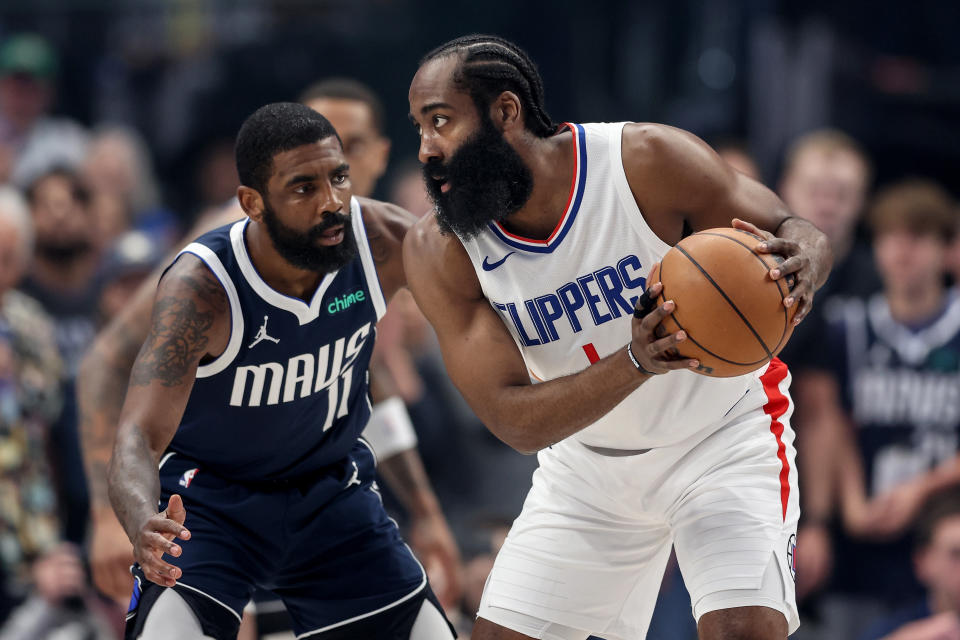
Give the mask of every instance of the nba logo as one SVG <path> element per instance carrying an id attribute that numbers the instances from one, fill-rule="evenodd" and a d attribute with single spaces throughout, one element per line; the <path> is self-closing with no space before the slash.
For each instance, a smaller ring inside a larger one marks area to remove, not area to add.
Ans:
<path id="1" fill-rule="evenodd" d="M 199 469 L 195 468 L 185 471 L 179 481 L 180 485 L 186 488 L 188 488 Z"/>

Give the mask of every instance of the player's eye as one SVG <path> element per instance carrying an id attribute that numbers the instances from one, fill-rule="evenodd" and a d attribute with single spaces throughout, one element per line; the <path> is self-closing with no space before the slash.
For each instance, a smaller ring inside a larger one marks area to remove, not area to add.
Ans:
<path id="1" fill-rule="evenodd" d="M 432 121 L 435 128 L 439 128 L 449 120 L 448 117 L 441 115 L 437 114 L 432 116 Z"/>
<path id="2" fill-rule="evenodd" d="M 417 135 L 422 137 L 422 130 L 421 126 L 417 123 L 413 123 L 414 128 L 417 134 Z"/>
<path id="3" fill-rule="evenodd" d="M 294 193 L 301 194 L 307 194 L 312 192 L 315 188 L 312 183 L 304 183 L 294 188 Z"/>
<path id="4" fill-rule="evenodd" d="M 346 183 L 349 179 L 349 175 L 345 173 L 341 173 L 343 174 L 338 174 L 333 177 L 333 183 L 338 186 Z"/>

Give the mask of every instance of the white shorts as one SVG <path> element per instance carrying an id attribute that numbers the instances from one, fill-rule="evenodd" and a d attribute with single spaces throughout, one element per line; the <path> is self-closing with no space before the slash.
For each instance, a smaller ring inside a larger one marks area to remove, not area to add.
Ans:
<path id="1" fill-rule="evenodd" d="M 799 626 L 794 590 L 795 571 L 794 558 L 799 505 L 793 431 L 788 423 L 793 409 L 787 378 L 779 384 L 766 385 L 765 397 L 744 403 L 748 408 L 708 436 L 630 456 L 617 457 L 598 454 L 571 438 L 538 453 L 540 465 L 522 510 L 497 557 L 485 589 L 478 616 L 536 638 L 582 638 L 593 633 L 611 640 L 645 638 L 672 545 L 690 595 L 694 618 L 714 610 L 746 606 L 766 606 L 784 613 L 791 633 Z"/>

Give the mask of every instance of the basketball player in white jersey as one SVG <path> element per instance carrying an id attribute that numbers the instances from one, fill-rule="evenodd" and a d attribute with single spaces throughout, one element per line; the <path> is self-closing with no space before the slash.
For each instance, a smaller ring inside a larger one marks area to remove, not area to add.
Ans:
<path id="1" fill-rule="evenodd" d="M 778 359 L 754 374 L 723 379 L 697 375 L 697 362 L 668 355 L 687 338 L 683 332 L 657 337 L 654 330 L 675 305 L 669 300 L 640 319 L 633 312 L 645 287 L 655 298 L 662 285 L 644 281 L 653 266 L 680 239 L 685 223 L 695 230 L 730 225 L 764 236 L 765 250 L 786 258 L 770 278 L 797 277 L 786 306 L 797 305 L 797 322 L 809 311 L 814 290 L 825 281 L 832 259 L 825 237 L 812 224 L 789 216 L 782 202 L 764 186 L 734 171 L 697 137 L 670 127 L 648 124 L 553 125 L 544 111 L 542 82 L 527 54 L 508 41 L 488 36 L 467 36 L 439 47 L 424 58 L 409 88 L 410 115 L 420 135 L 419 154 L 437 214 L 421 220 L 405 241 L 404 254 L 410 289 L 437 331 L 449 373 L 477 414 L 496 435 L 522 452 L 540 452 L 533 486 L 488 579 L 472 639 L 479 640 L 533 638 L 582 640 L 592 633 L 611 640 L 644 638 L 671 546 L 675 546 L 702 639 L 784 639 L 798 624 L 794 593 L 793 559 L 799 511 L 787 369 Z"/>

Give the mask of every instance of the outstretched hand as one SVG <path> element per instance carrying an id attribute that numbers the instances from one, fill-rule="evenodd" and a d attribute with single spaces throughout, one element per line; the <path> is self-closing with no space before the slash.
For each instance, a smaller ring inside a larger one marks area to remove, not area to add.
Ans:
<path id="1" fill-rule="evenodd" d="M 149 518 L 139 529 L 134 541 L 134 557 L 148 579 L 161 586 L 170 587 L 174 586 L 183 573 L 180 569 L 164 561 L 161 557 L 166 554 L 177 558 L 183 553 L 181 547 L 173 541 L 175 538 L 189 541 L 191 534 L 183 525 L 186 517 L 186 513 L 181 497 L 175 493 L 169 500 L 167 509 Z"/>

